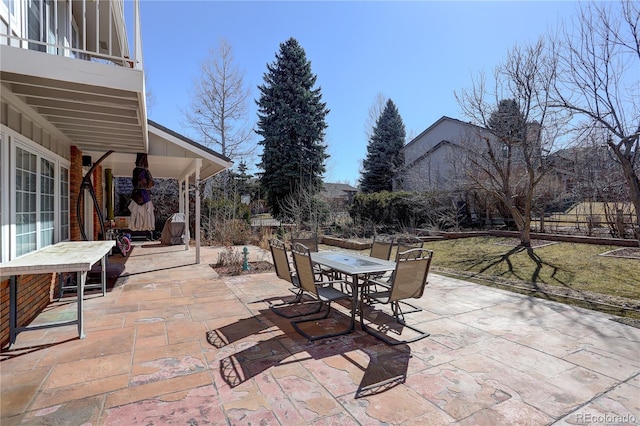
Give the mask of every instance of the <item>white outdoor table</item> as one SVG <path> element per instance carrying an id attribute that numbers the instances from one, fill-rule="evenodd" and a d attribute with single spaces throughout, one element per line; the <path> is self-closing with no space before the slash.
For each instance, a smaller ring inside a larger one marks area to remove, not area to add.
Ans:
<path id="1" fill-rule="evenodd" d="M 355 322 L 356 312 L 356 307 L 363 308 L 359 305 L 362 303 L 362 291 L 361 287 L 358 283 L 358 276 L 364 274 L 369 274 L 386 272 L 395 270 L 396 262 L 385 260 L 344 251 L 321 251 L 310 253 L 312 261 L 317 264 L 325 266 L 342 273 L 351 276 L 353 284 L 352 311 L 352 328 Z"/>
<path id="2" fill-rule="evenodd" d="M 10 275 L 10 346 L 14 345 L 18 332 L 77 324 L 80 339 L 85 337 L 83 326 L 83 298 L 87 274 L 96 262 L 101 261 L 101 277 L 102 295 L 106 295 L 106 274 L 107 256 L 115 244 L 115 241 L 77 241 L 72 242 L 61 242 L 30 253 L 5 263 L 0 264 L 0 275 L 5 276 Z M 77 273 L 77 316 L 76 320 L 57 322 L 31 326 L 18 327 L 17 308 L 18 291 L 17 280 L 17 275 L 75 272 Z"/>

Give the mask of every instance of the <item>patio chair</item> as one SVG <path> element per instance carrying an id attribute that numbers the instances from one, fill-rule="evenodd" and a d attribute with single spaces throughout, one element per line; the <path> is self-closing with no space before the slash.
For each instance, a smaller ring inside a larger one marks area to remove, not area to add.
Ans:
<path id="1" fill-rule="evenodd" d="M 410 235 L 411 236 L 404 236 L 397 239 L 398 248 L 396 254 L 410 250 L 416 248 L 424 248 L 424 243 L 419 237 Z"/>
<path id="2" fill-rule="evenodd" d="M 412 235 L 404 235 L 406 236 L 399 237 L 397 241 L 398 243 L 398 247 L 396 253 L 396 258 L 401 253 L 412 249 L 419 248 L 424 248 L 424 243 L 419 237 Z M 405 311 L 405 314 L 417 312 L 421 311 L 422 309 L 414 305 L 404 301 L 401 303 L 411 308 L 411 311 Z"/>
<path id="3" fill-rule="evenodd" d="M 376 236 L 373 240 L 369 256 L 381 259 L 390 260 L 394 242 L 392 238 L 387 238 L 380 236 Z"/>
<path id="4" fill-rule="evenodd" d="M 302 244 L 309 249 L 310 252 L 318 252 L 318 241 L 317 234 L 312 234 L 304 237 L 300 236 L 291 238 L 291 245 L 298 243 Z M 341 279 L 340 274 L 336 273 L 333 269 L 323 266 L 313 265 L 316 271 L 327 276 L 330 280 Z"/>
<path id="5" fill-rule="evenodd" d="M 304 237 L 300 236 L 291 238 L 291 244 L 300 243 L 304 245 L 308 248 L 310 252 L 318 252 L 318 240 L 316 234 L 312 234 Z"/>
<path id="6" fill-rule="evenodd" d="M 394 242 L 393 237 L 379 235 L 374 237 L 371 247 L 369 256 L 379 259 L 390 260 L 392 252 Z M 366 276 L 366 279 L 380 279 L 389 274 L 383 273 L 378 273 L 376 274 L 370 274 Z M 365 292 L 369 291 L 369 287 L 364 287 Z"/>
<path id="7" fill-rule="evenodd" d="M 274 238 L 269 241 L 270 250 L 272 255 L 273 261 L 277 276 L 293 285 L 290 289 L 295 295 L 292 300 L 270 305 L 270 309 L 278 315 L 287 318 L 292 318 L 310 314 L 318 313 L 321 309 L 322 305 L 318 304 L 317 309 L 310 312 L 298 313 L 287 313 L 281 309 L 303 303 L 304 291 L 300 286 L 297 274 L 291 267 L 290 259 L 284 241 Z"/>
<path id="8" fill-rule="evenodd" d="M 311 335 L 303 330 L 299 325 L 307 323 L 314 323 L 320 320 L 328 318 L 331 310 L 331 302 L 344 299 L 351 299 L 351 295 L 332 287 L 336 284 L 349 285 L 351 284 L 344 280 L 325 280 L 324 274 L 319 280 L 312 262 L 309 249 L 301 243 L 294 243 L 292 246 L 292 251 L 295 268 L 301 288 L 305 294 L 309 295 L 326 307 L 326 312 L 323 316 L 292 321 L 291 324 L 297 332 L 311 341 L 329 337 L 333 337 L 349 333 L 353 331 L 354 325 L 352 320 L 350 327 L 343 331 L 326 333 L 319 335 Z"/>
<path id="9" fill-rule="evenodd" d="M 425 288 L 433 254 L 431 250 L 417 248 L 409 250 L 398 254 L 396 267 L 388 282 L 380 282 L 376 280 L 369 280 L 364 284 L 387 287 L 385 291 L 372 291 L 367 294 L 367 298 L 375 303 L 390 304 L 392 311 L 392 315 L 396 323 L 418 334 L 414 337 L 403 340 L 392 339 L 383 333 L 365 324 L 363 313 L 364 309 L 360 309 L 360 319 L 362 328 L 368 333 L 391 345 L 414 342 L 430 335 L 414 326 L 406 324 L 404 317 L 407 312 L 402 311 L 400 303 L 408 299 L 422 297 Z M 393 327 L 385 324 L 382 328 L 393 333 Z M 372 310 L 375 304 L 371 303 Z"/>
<path id="10" fill-rule="evenodd" d="M 414 249 L 420 249 L 424 247 L 424 242 L 419 237 L 410 235 L 397 238 L 398 247 L 395 255 L 396 261 L 399 254 Z M 378 285 L 388 289 L 393 273 L 384 275 L 385 279 L 383 281 L 381 276 L 376 278 Z M 412 304 L 405 301 L 399 303 L 401 303 L 411 309 L 411 310 L 403 312 L 406 314 L 422 311 L 422 309 Z M 367 287 L 364 292 L 368 293 L 371 289 Z"/>

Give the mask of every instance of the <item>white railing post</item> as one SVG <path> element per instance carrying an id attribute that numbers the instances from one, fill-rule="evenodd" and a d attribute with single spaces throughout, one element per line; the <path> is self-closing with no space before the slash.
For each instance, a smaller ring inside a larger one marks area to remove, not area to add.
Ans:
<path id="1" fill-rule="evenodd" d="M 142 43 L 139 5 L 139 0 L 135 0 L 134 7 L 134 56 L 135 63 L 134 67 L 137 69 L 142 69 L 143 56 L 142 55 Z"/>
<path id="2" fill-rule="evenodd" d="M 82 36 L 83 40 L 82 41 L 82 50 L 86 52 L 87 50 L 87 25 L 86 20 L 87 22 L 86 7 L 86 0 L 82 0 L 82 26 L 83 24 Z"/>
<path id="3" fill-rule="evenodd" d="M 100 0 L 95 0 L 95 10 L 96 28 L 95 30 L 96 34 L 95 39 L 96 37 L 95 48 L 95 53 L 98 54 L 100 53 L 100 47 L 99 43 L 100 35 L 100 21 L 99 4 Z"/>
<path id="4" fill-rule="evenodd" d="M 108 52 L 109 56 L 113 56 L 112 41 L 112 33 L 113 19 L 113 15 L 112 2 L 108 1 L 109 8 L 108 13 Z"/>
<path id="5" fill-rule="evenodd" d="M 71 57 L 75 55 L 74 48 L 73 30 L 72 13 L 72 4 L 73 4 L 72 0 L 68 0 L 67 13 L 67 35 L 69 51 L 69 56 Z"/>

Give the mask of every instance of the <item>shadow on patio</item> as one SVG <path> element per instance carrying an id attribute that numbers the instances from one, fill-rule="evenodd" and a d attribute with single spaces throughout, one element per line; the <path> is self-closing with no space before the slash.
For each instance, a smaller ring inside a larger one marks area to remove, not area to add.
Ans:
<path id="1" fill-rule="evenodd" d="M 410 354 L 409 345 L 399 345 L 392 349 L 383 345 L 371 337 L 359 335 L 337 339 L 326 339 L 329 343 L 324 345 L 304 344 L 306 340 L 297 334 L 288 320 L 276 316 L 267 308 L 250 318 L 241 319 L 233 323 L 208 332 L 207 337 L 208 342 L 219 349 L 249 337 L 263 335 L 265 331 L 272 329 L 267 323 L 272 323 L 284 333 L 264 340 L 254 341 L 254 345 L 244 348 L 240 347 L 237 352 L 220 360 L 220 372 L 225 382 L 233 388 L 273 367 L 310 360 L 320 360 L 338 356 L 363 372 L 355 394 L 357 398 L 382 392 L 405 382 Z M 347 327 L 350 321 L 348 316 L 334 311 L 331 316 L 340 318 L 336 321 L 331 320 L 331 328 Z M 349 355 L 354 346 L 360 348 L 369 360 L 356 359 Z M 293 338 L 293 342 L 282 337 Z"/>

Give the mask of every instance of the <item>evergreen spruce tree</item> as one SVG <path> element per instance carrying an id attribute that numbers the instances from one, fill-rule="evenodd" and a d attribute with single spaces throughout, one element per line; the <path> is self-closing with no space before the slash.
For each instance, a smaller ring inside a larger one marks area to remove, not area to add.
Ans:
<path id="1" fill-rule="evenodd" d="M 321 88 L 314 88 L 317 77 L 311 73 L 311 63 L 306 58 L 306 53 L 295 39 L 291 38 L 281 45 L 273 64 L 267 64 L 267 71 L 264 75 L 264 84 L 258 86 L 261 95 L 258 101 L 258 115 L 257 132 L 263 139 L 257 143 L 263 146 L 261 161 L 258 165 L 262 170 L 260 181 L 266 194 L 266 199 L 275 217 L 279 217 L 281 212 L 280 204 L 290 194 L 294 194 L 302 190 L 317 193 L 322 187 L 322 176 L 325 172 L 326 146 L 323 144 L 326 126 L 325 118 L 329 111 L 321 100 Z"/>
<path id="2" fill-rule="evenodd" d="M 514 99 L 504 99 L 499 101 L 498 107 L 491 114 L 487 124 L 489 128 L 498 138 L 500 142 L 508 146 L 518 145 L 522 143 L 526 126 L 526 121 L 516 100 Z"/>
<path id="3" fill-rule="evenodd" d="M 404 159 L 401 150 L 404 145 L 406 135 L 404 124 L 394 103 L 389 99 L 386 104 L 383 111 L 377 121 L 367 147 L 367 154 L 363 164 L 362 175 L 360 181 L 360 189 L 366 193 L 386 191 L 391 191 L 393 179 L 397 172 L 403 167 Z"/>

